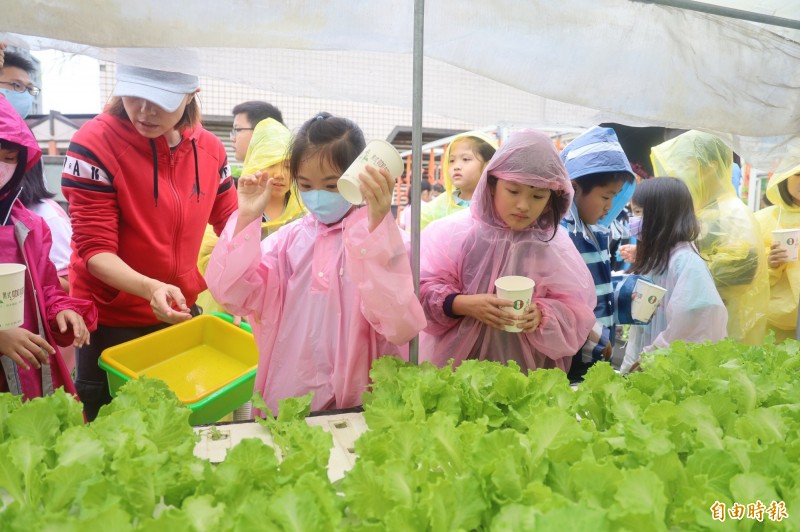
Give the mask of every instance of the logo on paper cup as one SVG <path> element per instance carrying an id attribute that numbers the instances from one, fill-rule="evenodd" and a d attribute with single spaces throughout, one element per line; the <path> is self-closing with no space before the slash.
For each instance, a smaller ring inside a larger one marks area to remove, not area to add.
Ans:
<path id="1" fill-rule="evenodd" d="M 796 239 L 791 237 L 790 237 L 786 240 L 786 244 L 789 246 L 793 246 L 796 242 Z"/>
<path id="2" fill-rule="evenodd" d="M 517 310 L 521 310 L 525 305 L 524 301 L 520 300 L 515 300 L 513 306 L 514 309 Z"/>
<path id="3" fill-rule="evenodd" d="M 657 297 L 654 295 L 652 295 L 648 297 L 647 301 L 651 304 L 656 304 L 657 300 Z"/>
<path id="4" fill-rule="evenodd" d="M 22 288 L 0 292 L 0 305 L 11 305 L 24 296 L 24 287 Z"/>

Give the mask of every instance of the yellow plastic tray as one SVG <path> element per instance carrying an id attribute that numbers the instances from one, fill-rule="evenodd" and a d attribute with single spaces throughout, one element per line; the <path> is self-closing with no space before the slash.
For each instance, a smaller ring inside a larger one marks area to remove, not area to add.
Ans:
<path id="1" fill-rule="evenodd" d="M 183 323 L 175 325 L 140 338 L 104 350 L 101 356 L 101 364 L 130 379 L 137 379 L 142 375 L 163 380 L 176 394 L 181 402 L 188 405 L 195 403 L 235 382 L 256 369 L 258 362 L 258 352 L 253 336 L 247 332 L 215 316 L 201 315 Z"/>

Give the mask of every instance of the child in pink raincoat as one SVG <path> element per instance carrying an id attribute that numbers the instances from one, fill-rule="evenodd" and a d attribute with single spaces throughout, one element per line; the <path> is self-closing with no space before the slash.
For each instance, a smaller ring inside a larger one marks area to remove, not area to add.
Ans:
<path id="1" fill-rule="evenodd" d="M 568 372 L 572 357 L 586 340 L 595 320 L 593 312 L 596 301 L 594 283 L 584 261 L 559 223 L 571 204 L 573 192 L 569 177 L 549 137 L 533 129 L 513 134 L 501 147 L 484 170 L 469 209 L 432 223 L 422 234 L 420 298 L 429 322 L 421 341 L 420 357 L 442 367 L 451 357 L 456 365 L 466 359 L 482 359 L 504 362 L 515 360 L 524 372 L 540 368 L 559 368 Z M 530 277 L 536 283 L 531 304 L 523 316 L 517 318 L 502 308 L 514 304 L 495 295 L 495 279 L 509 275 Z M 519 333 L 506 332 L 503 327 L 514 324 L 523 330 Z"/>
<path id="2" fill-rule="evenodd" d="M 360 176 L 366 208 L 352 207 L 337 191 L 337 179 L 366 146 L 362 131 L 349 120 L 322 113 L 303 124 L 293 142 L 290 163 L 290 175 L 309 214 L 277 231 L 261 242 L 260 218 L 271 192 L 271 180 L 262 172 L 239 178 L 238 196 L 239 210 L 232 215 L 211 257 L 206 273 L 209 290 L 218 302 L 233 313 L 250 317 L 260 354 L 255 387 L 274 414 L 280 399 L 314 392 L 312 411 L 358 406 L 369 379 L 368 374 L 372 361 L 383 355 L 400 355 L 405 344 L 425 326 L 425 316 L 414 292 L 410 264 L 401 232 L 389 213 L 394 182 L 387 171 L 370 168 Z"/>
<path id="3" fill-rule="evenodd" d="M 55 267 L 48 255 L 52 244 L 51 232 L 42 218 L 25 208 L 18 199 L 26 170 L 31 168 L 40 158 L 42 153 L 25 123 L 10 103 L 0 97 L 0 263 L 13 263 L 25 265 L 24 315 L 22 326 L 0 330 L 0 391 L 21 395 L 26 399 L 47 395 L 62 386 L 73 395 L 75 390 L 69 371 L 60 352 L 55 346 L 81 346 L 88 342 L 90 330 L 96 328 L 97 312 L 92 302 L 69 297 L 62 289 Z"/>

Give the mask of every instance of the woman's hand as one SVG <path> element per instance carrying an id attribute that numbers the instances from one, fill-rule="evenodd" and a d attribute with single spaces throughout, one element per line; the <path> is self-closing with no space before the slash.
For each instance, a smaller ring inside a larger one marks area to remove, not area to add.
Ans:
<path id="1" fill-rule="evenodd" d="M 519 317 L 516 326 L 526 333 L 534 332 L 539 326 L 541 322 L 542 314 L 538 306 L 534 303 L 533 303 L 527 307 L 525 314 Z"/>
<path id="2" fill-rule="evenodd" d="M 151 308 L 156 316 L 160 321 L 172 324 L 183 322 L 188 320 L 192 317 L 184 296 L 178 287 L 164 283 L 160 283 L 151 293 L 150 302 Z"/>
<path id="3" fill-rule="evenodd" d="M 456 314 L 470 317 L 477 320 L 486 325 L 499 330 L 504 330 L 504 326 L 513 326 L 519 317 L 502 309 L 513 305 L 513 301 L 498 298 L 497 296 L 489 294 L 476 294 L 474 295 L 457 295 L 453 301 L 453 312 Z"/>
<path id="4" fill-rule="evenodd" d="M 785 248 L 780 248 L 780 244 L 778 242 L 774 242 L 771 244 L 770 251 L 768 257 L 768 264 L 771 269 L 776 269 L 788 262 L 788 252 Z"/>
<path id="5" fill-rule="evenodd" d="M 255 220 L 260 219 L 271 197 L 273 180 L 269 176 L 268 172 L 257 171 L 255 174 L 248 175 L 240 177 L 238 181 L 238 222 L 235 230 L 235 234 Z"/>
<path id="6" fill-rule="evenodd" d="M 18 365 L 26 370 L 30 369 L 29 363 L 38 370 L 42 364 L 49 364 L 49 355 L 55 354 L 55 350 L 45 339 L 38 335 L 20 327 L 16 327 L 11 329 L 0 331 L 0 356 L 7 356 L 11 359 Z"/>
<path id="7" fill-rule="evenodd" d="M 387 169 L 377 169 L 367 164 L 364 172 L 360 173 L 359 176 L 361 183 L 360 189 L 368 208 L 369 232 L 374 231 L 390 211 L 395 181 Z"/>
<path id="8" fill-rule="evenodd" d="M 67 332 L 68 328 L 72 329 L 74 337 L 73 346 L 79 348 L 85 344 L 89 344 L 89 331 L 82 316 L 73 310 L 67 309 L 60 312 L 56 315 L 56 322 L 59 328 L 59 331 L 63 334 Z"/>
<path id="9" fill-rule="evenodd" d="M 619 247 L 619 253 L 624 261 L 631 264 L 635 263 L 636 257 L 636 245 L 626 244 Z"/>

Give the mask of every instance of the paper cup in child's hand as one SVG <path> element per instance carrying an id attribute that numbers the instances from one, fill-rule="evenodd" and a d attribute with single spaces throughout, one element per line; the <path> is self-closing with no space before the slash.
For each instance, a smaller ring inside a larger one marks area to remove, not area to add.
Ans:
<path id="1" fill-rule="evenodd" d="M 779 248 L 787 251 L 787 260 L 791 262 L 798 260 L 798 244 L 800 241 L 800 229 L 781 229 L 777 230 L 773 230 L 772 233 L 773 241 L 779 244 Z"/>
<path id="2" fill-rule="evenodd" d="M 637 279 L 635 287 L 632 296 L 632 301 L 631 314 L 633 319 L 645 323 L 649 322 L 667 291 L 666 289 L 654 284 L 648 282 L 642 279 Z"/>
<path id="3" fill-rule="evenodd" d="M 339 193 L 351 204 L 360 205 L 364 200 L 360 189 L 361 183 L 359 174 L 365 171 L 366 164 L 372 166 L 379 170 L 383 168 L 387 169 L 393 178 L 397 179 L 403 172 L 404 168 L 402 158 L 394 147 L 388 142 L 381 140 L 371 140 L 362 152 L 343 174 L 337 183 Z"/>
<path id="4" fill-rule="evenodd" d="M 530 305 L 535 285 L 535 281 L 529 278 L 522 276 L 507 276 L 496 279 L 495 284 L 498 298 L 509 300 L 513 302 L 513 306 L 503 308 L 514 315 L 520 316 L 524 315 L 528 306 Z M 523 330 L 513 325 L 507 325 L 504 329 L 508 332 L 520 332 Z"/>
<path id="5" fill-rule="evenodd" d="M 25 274 L 26 267 L 22 264 L 12 263 L 2 263 L 0 266 L 0 330 L 5 330 L 20 326 L 24 320 L 24 308 Z"/>

